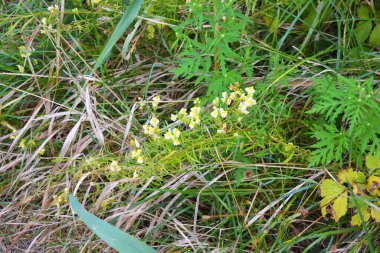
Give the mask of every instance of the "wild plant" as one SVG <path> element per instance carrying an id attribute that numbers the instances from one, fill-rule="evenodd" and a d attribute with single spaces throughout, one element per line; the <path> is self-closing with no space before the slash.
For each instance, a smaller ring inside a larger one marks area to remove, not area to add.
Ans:
<path id="1" fill-rule="evenodd" d="M 173 45 L 179 45 L 180 51 L 178 55 L 179 61 L 177 66 L 173 71 L 176 77 L 180 76 L 187 79 L 193 79 L 195 86 L 202 83 L 207 86 L 207 93 L 209 96 L 214 95 L 218 95 L 227 90 L 229 84 L 241 81 L 241 75 L 252 76 L 253 71 L 249 64 L 252 63 L 252 57 L 249 46 L 242 45 L 241 41 L 246 39 L 246 27 L 250 20 L 239 11 L 234 8 L 235 1 L 212 1 L 211 3 L 201 0 L 190 0 L 187 5 L 187 10 L 189 14 L 186 19 L 178 25 L 175 29 L 177 40 Z"/>
<path id="2" fill-rule="evenodd" d="M 336 79 L 330 76 L 315 80 L 316 85 L 311 88 L 311 93 L 313 104 L 312 108 L 307 112 L 315 117 L 311 127 L 312 129 L 312 135 L 317 141 L 311 146 L 313 149 L 310 164 L 313 165 L 333 163 L 337 163 L 341 165 L 347 158 L 350 163 L 362 164 L 363 160 L 363 154 L 367 153 L 372 154 L 380 148 L 380 127 L 378 123 L 380 116 L 379 100 L 380 96 L 373 79 L 363 81 L 352 78 L 348 78 L 338 75 Z"/>

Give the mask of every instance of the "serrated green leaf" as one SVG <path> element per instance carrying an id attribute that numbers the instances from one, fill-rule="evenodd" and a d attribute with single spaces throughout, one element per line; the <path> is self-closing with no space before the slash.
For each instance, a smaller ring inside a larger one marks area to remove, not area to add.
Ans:
<path id="1" fill-rule="evenodd" d="M 346 188 L 342 185 L 330 179 L 327 179 L 322 182 L 320 187 L 322 199 L 321 204 L 321 211 L 323 216 L 326 216 L 327 213 L 326 210 L 327 205 L 332 203 L 332 213 L 334 218 L 337 223 L 341 217 L 344 216 L 347 211 L 348 203 L 348 199 L 347 192 Z"/>
<path id="2" fill-rule="evenodd" d="M 369 44 L 372 46 L 380 46 L 380 23 L 377 23 L 374 29 L 373 29 L 369 39 Z"/>
<path id="3" fill-rule="evenodd" d="M 90 229 L 110 246 L 116 250 L 121 253 L 135 253 L 139 252 L 144 253 L 155 253 L 156 251 L 143 242 L 115 227 L 105 221 L 100 219 L 82 207 L 75 197 L 73 195 L 69 195 L 69 200 L 71 208 Z"/>
<path id="4" fill-rule="evenodd" d="M 354 169 L 351 168 L 347 168 L 349 169 L 344 169 L 340 170 L 338 174 L 339 182 L 341 183 L 345 183 L 347 182 L 352 185 L 353 183 L 357 181 L 358 176 L 358 172 L 352 170 Z"/>
<path id="5" fill-rule="evenodd" d="M 367 39 L 371 33 L 372 29 L 372 23 L 369 19 L 368 21 L 359 21 L 354 31 L 355 36 L 359 44 L 363 44 Z"/>

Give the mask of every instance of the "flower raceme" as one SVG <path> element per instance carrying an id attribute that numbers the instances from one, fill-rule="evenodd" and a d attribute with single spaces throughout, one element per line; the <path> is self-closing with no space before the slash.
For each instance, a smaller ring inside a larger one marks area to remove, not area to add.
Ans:
<path id="1" fill-rule="evenodd" d="M 160 121 L 154 114 L 147 123 L 143 125 L 143 133 L 148 136 L 153 138 L 159 141 L 162 136 L 164 140 L 169 141 L 174 146 L 178 146 L 182 144 L 180 138 L 182 134 L 181 129 L 189 129 L 195 131 L 202 123 L 211 122 L 212 126 L 218 127 L 216 133 L 221 134 L 225 134 L 234 128 L 234 123 L 241 122 L 245 115 L 248 115 L 252 106 L 256 105 L 256 101 L 253 97 L 255 91 L 253 87 L 248 87 L 242 90 L 239 83 L 229 85 L 229 92 L 223 92 L 220 97 L 215 98 L 210 105 L 201 106 L 200 98 L 194 99 L 194 105 L 190 109 L 182 108 L 176 113 L 170 115 L 170 119 L 175 127 L 168 126 L 160 129 Z M 138 163 L 144 163 L 143 151 L 138 141 L 135 139 L 131 141 L 131 158 L 135 160 Z M 159 104 L 162 100 L 158 95 L 152 98 L 151 106 L 152 112 L 156 112 L 159 108 Z M 210 107 L 212 108 L 211 112 L 205 113 Z"/>

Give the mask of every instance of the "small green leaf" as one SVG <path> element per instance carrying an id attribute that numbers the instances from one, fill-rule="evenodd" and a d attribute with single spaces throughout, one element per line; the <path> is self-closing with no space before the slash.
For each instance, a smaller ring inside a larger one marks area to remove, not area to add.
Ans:
<path id="1" fill-rule="evenodd" d="M 332 213 L 334 218 L 337 223 L 341 217 L 344 216 L 347 211 L 348 203 L 348 199 L 347 192 L 346 188 L 333 180 L 327 179 L 322 182 L 320 187 L 322 199 L 321 204 L 321 211 L 323 216 L 326 216 L 327 212 L 326 209 L 328 204 L 332 204 Z"/>
<path id="2" fill-rule="evenodd" d="M 372 30 L 372 23 L 369 19 L 368 21 L 359 21 L 354 31 L 355 36 L 359 44 L 363 44 L 366 41 L 370 34 Z"/>
<path id="3" fill-rule="evenodd" d="M 372 46 L 380 46 L 380 23 L 377 23 L 370 36 L 369 40 L 369 44 Z"/>
<path id="4" fill-rule="evenodd" d="M 70 205 L 73 210 L 80 218 L 90 229 L 110 246 L 116 250 L 121 253 L 152 253 L 156 252 L 156 251 L 143 242 L 138 240 L 132 236 L 113 226 L 105 221 L 100 219 L 91 213 L 84 209 L 73 195 L 70 195 L 69 198 Z"/>
<path id="5" fill-rule="evenodd" d="M 371 215 L 372 217 L 376 222 L 380 222 L 380 211 L 376 209 L 373 207 L 371 207 Z M 378 203 L 375 203 L 375 205 L 377 204 L 380 209 L 380 202 L 376 202 Z"/>
<path id="6" fill-rule="evenodd" d="M 360 226 L 362 224 L 362 220 L 359 213 L 359 210 L 363 218 L 364 222 L 366 222 L 370 219 L 371 215 L 368 211 L 368 207 L 366 206 L 363 207 L 359 208 L 357 213 L 353 216 L 352 216 L 351 220 L 351 224 L 354 226 Z"/>
<path id="7" fill-rule="evenodd" d="M 333 215 L 336 222 L 338 222 L 340 218 L 344 216 L 346 214 L 348 205 L 348 200 L 347 191 L 345 191 L 338 197 L 337 197 L 333 204 L 332 208 L 333 210 Z"/>
<path id="8" fill-rule="evenodd" d="M 364 5 L 361 5 L 358 9 L 358 17 L 361 19 L 369 18 L 370 8 L 369 10 L 368 6 Z"/>
<path id="9" fill-rule="evenodd" d="M 366 156 L 366 164 L 367 168 L 371 170 L 372 171 L 378 168 L 380 168 L 380 154 L 376 154 L 375 156 L 369 155 Z"/>

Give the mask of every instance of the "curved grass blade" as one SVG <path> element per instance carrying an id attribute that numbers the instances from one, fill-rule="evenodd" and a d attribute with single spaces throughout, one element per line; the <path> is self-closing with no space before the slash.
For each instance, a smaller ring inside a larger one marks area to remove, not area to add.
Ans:
<path id="1" fill-rule="evenodd" d="M 156 253 L 156 251 L 143 242 L 115 227 L 103 220 L 97 217 L 83 208 L 74 196 L 70 194 L 69 199 L 70 205 L 73 210 L 86 225 L 98 236 L 110 246 L 116 250 L 121 253 Z"/>
<path id="2" fill-rule="evenodd" d="M 115 30 L 108 41 L 97 60 L 93 69 L 92 72 L 93 73 L 101 66 L 107 57 L 113 47 L 123 34 L 125 31 L 130 25 L 137 15 L 140 9 L 143 2 L 143 0 L 134 0 L 124 13 L 121 19 L 115 29 Z"/>

